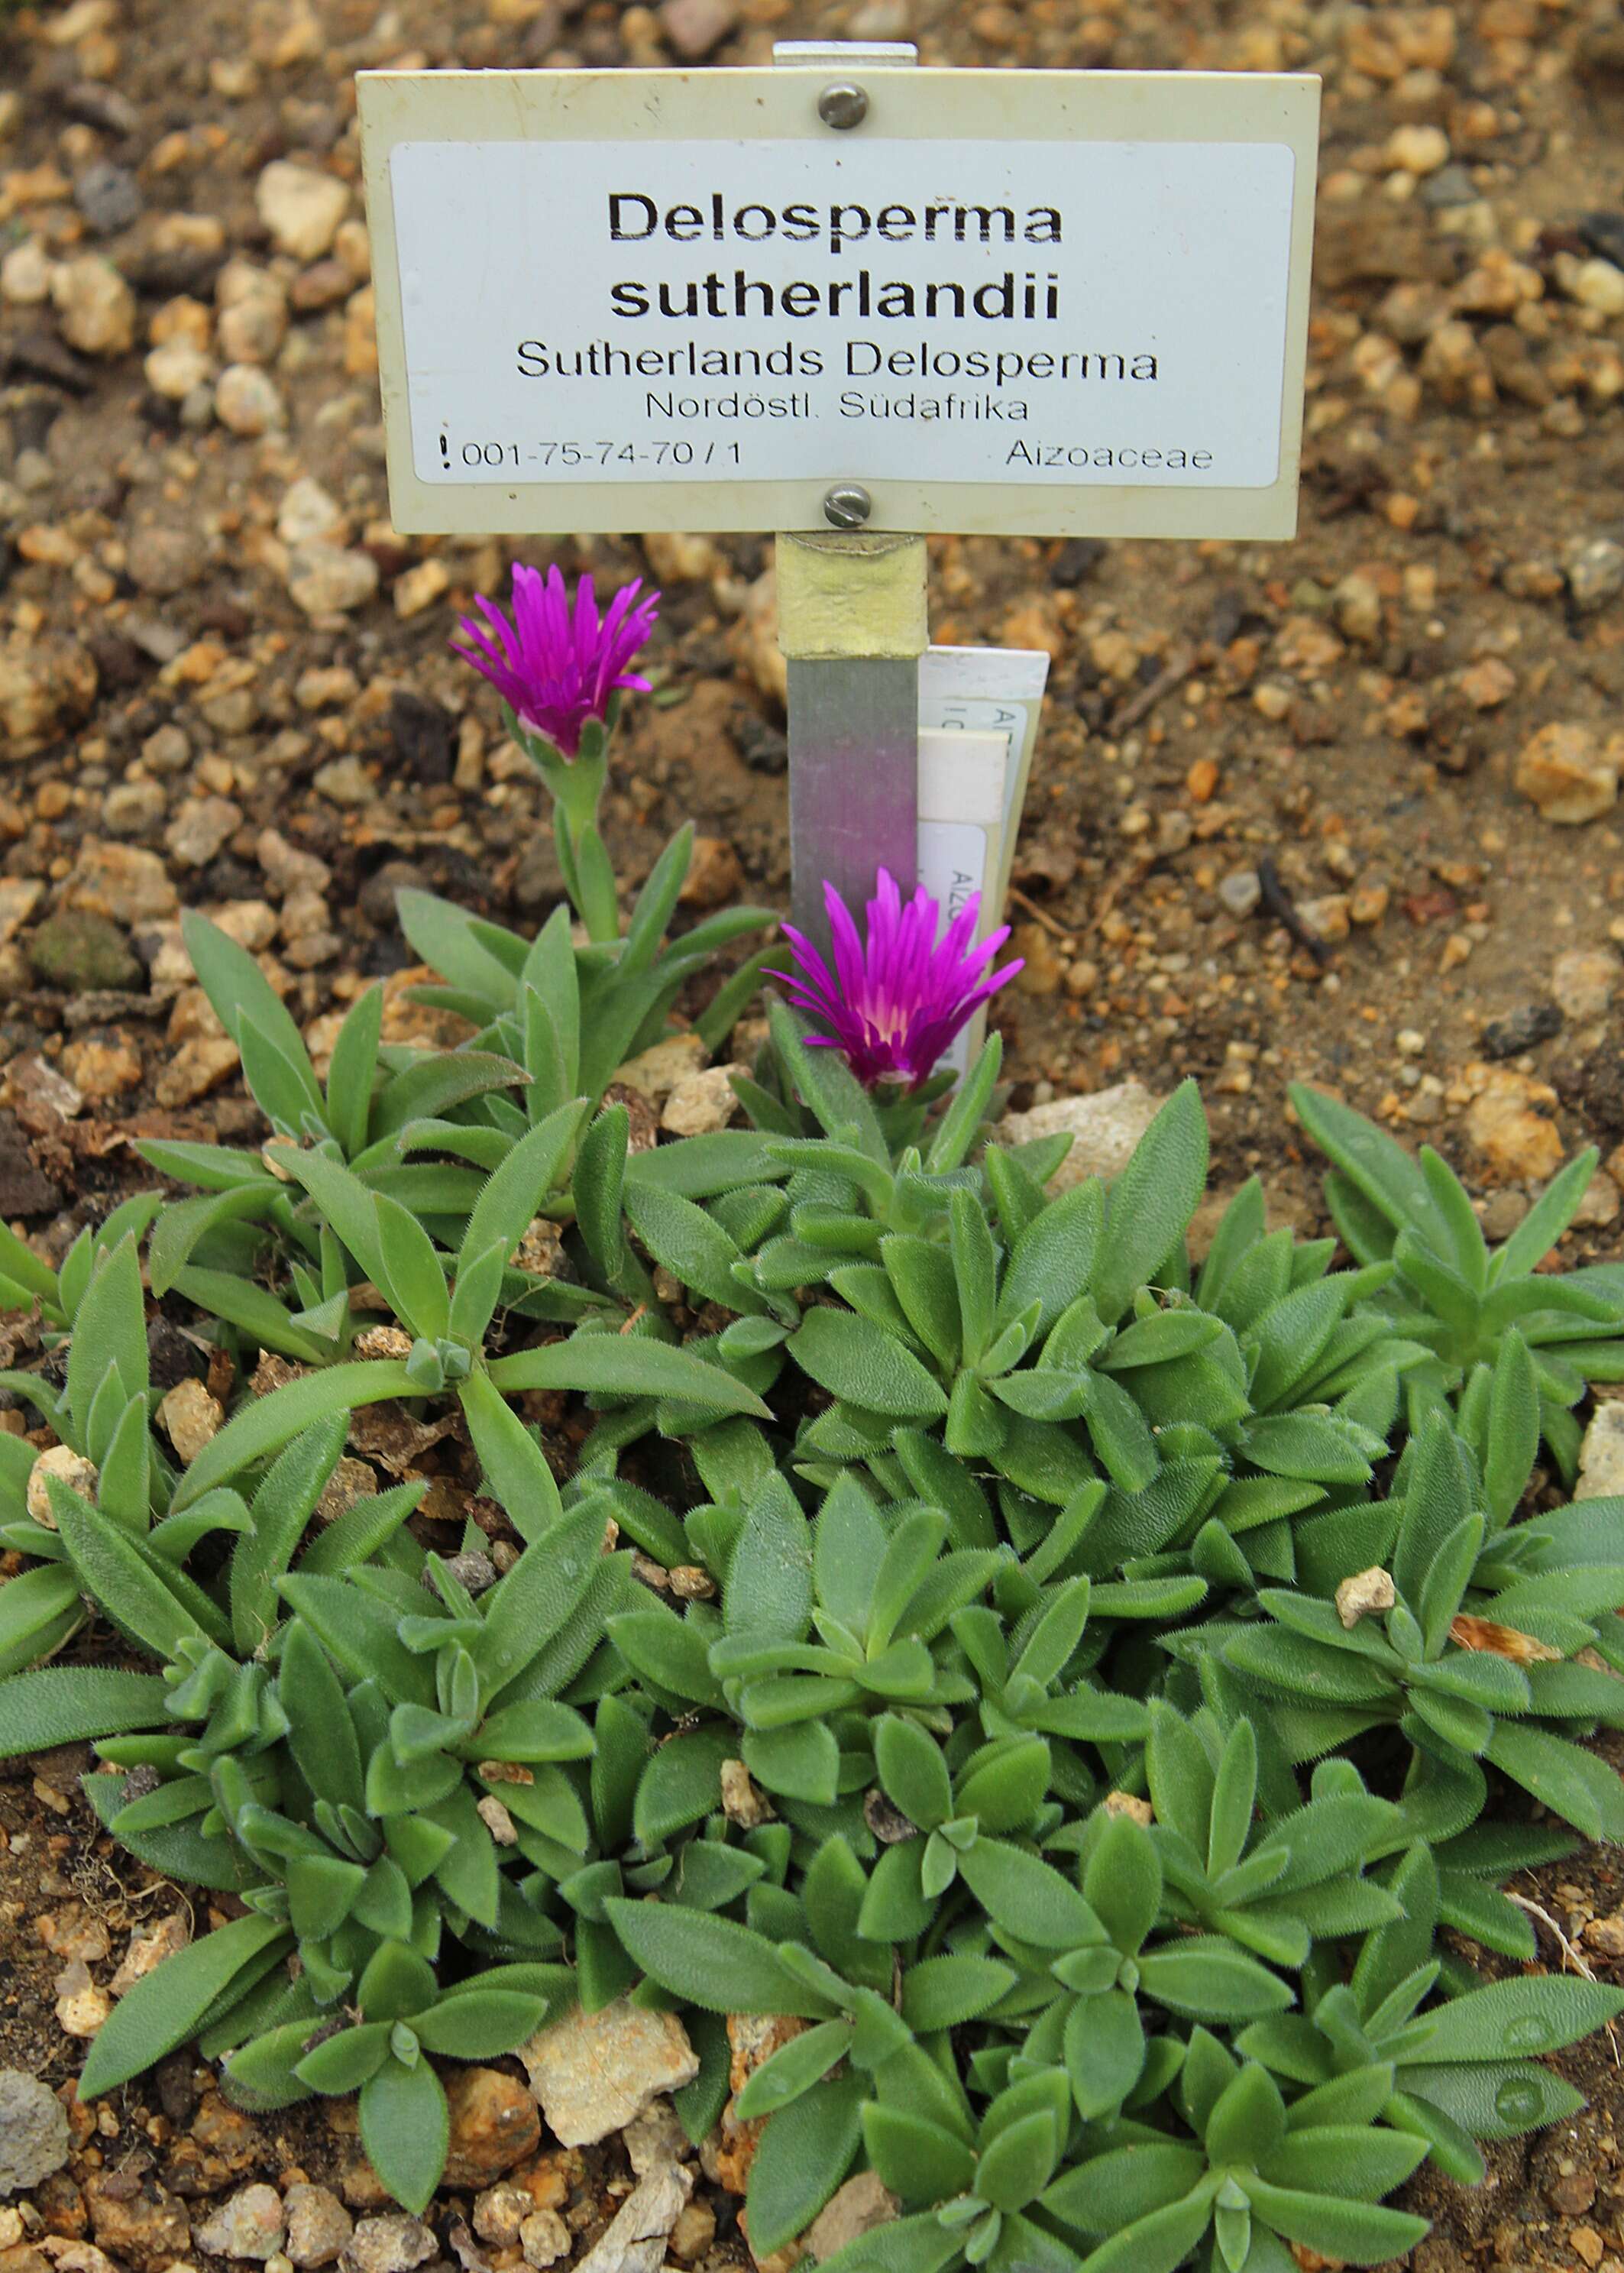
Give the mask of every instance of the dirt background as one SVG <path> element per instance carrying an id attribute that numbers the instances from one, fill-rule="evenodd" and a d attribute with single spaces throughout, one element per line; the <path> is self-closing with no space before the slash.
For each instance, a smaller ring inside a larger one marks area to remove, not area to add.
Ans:
<path id="1" fill-rule="evenodd" d="M 1261 1167 L 1287 1219 L 1319 1222 L 1318 1180 L 1283 1106 L 1288 1080 L 1320 1080 L 1458 1165 L 1499 1236 L 1567 1152 L 1593 1142 L 1607 1162 L 1567 1249 L 1575 1261 L 1618 1251 L 1624 859 L 1614 812 L 1624 743 L 1624 32 L 1615 0 L 1493 0 L 1415 9 L 1280 0 L 673 1 L 658 9 L 556 0 L 86 0 L 21 10 L 0 0 L 0 1213 L 57 1248 L 132 1180 L 131 1132 L 250 1137 L 260 1126 L 176 938 L 182 904 L 224 911 L 319 1043 L 361 983 L 407 969 L 392 892 L 420 881 L 503 920 L 534 926 L 560 889 L 534 788 L 501 741 L 493 701 L 445 647 L 460 608 L 505 582 L 506 546 L 400 538 L 387 522 L 351 75 L 357 67 L 765 62 L 775 36 L 915 37 L 928 63 L 1317 71 L 1326 100 L 1300 536 L 1277 546 L 943 541 L 932 545 L 934 636 L 1048 648 L 1054 671 L 1010 911 L 1029 968 L 999 1006 L 1021 1106 L 1138 1076 L 1157 1091 L 1194 1072 L 1209 1102 L 1220 1189 Z M 663 585 L 654 698 L 632 705 L 617 750 L 610 833 L 629 884 L 685 816 L 704 832 L 692 907 L 787 895 L 783 717 L 767 542 L 674 538 L 527 544 L 523 557 Z M 0 2059 L 65 2082 L 79 2059 L 54 2010 L 70 1942 L 102 1918 L 105 1982 L 131 1927 L 176 1903 L 94 1849 L 68 1760 L 0 1789 Z M 1601 2039 L 1565 2063 L 1593 2098 L 1573 2127 L 1498 2156 L 1486 2190 L 1424 2189 L 1439 2229 L 1413 2261 L 1428 2273 L 1486 2263 L 1624 2272 L 1624 2080 Z M 171 2079 L 171 2107 L 131 2092 L 79 2142 L 47 2262 L 74 2268 L 95 2160 L 149 2187 L 212 2102 Z M 1619 1862 L 1603 1855 L 1542 1875 L 1542 1952 L 1624 1979 Z M 259 2139 L 235 2176 L 342 2166 L 341 2149 L 289 2121 Z M 160 2273 L 179 2237 L 113 2247 L 116 2262 Z M 288 205 L 288 161 L 322 176 L 321 212 Z M 602 2170 L 580 2181 L 572 2212 L 589 2236 Z M 549 248 L 513 248 L 543 291 Z"/>

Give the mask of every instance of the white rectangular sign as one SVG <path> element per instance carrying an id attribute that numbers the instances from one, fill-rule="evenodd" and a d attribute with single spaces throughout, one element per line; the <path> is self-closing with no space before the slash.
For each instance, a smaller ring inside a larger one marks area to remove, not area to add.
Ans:
<path id="1" fill-rule="evenodd" d="M 861 482 L 875 499 L 871 528 L 1283 535 L 1293 524 L 1318 87 L 1312 79 L 1183 75 L 860 71 L 871 111 L 855 131 L 825 127 L 816 110 L 827 71 L 363 75 L 362 99 L 394 519 L 408 530 L 818 527 L 831 484 Z"/>

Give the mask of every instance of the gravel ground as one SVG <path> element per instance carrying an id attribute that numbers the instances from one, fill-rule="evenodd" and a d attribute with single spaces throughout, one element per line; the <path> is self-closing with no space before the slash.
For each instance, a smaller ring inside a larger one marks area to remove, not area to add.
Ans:
<path id="1" fill-rule="evenodd" d="M 782 35 L 917 37 L 925 60 L 959 64 L 1317 70 L 1326 88 L 1301 536 L 1275 547 L 943 541 L 932 546 L 935 636 L 1046 647 L 1055 668 L 1011 911 L 1028 970 L 1000 1007 L 1021 1106 L 1137 1076 L 1158 1091 L 1193 1071 L 1209 1100 L 1220 1187 L 1263 1167 L 1284 1219 L 1319 1222 L 1318 1183 L 1282 1106 L 1286 1080 L 1314 1078 L 1456 1160 L 1501 1237 L 1565 1154 L 1594 1141 L 1607 1161 L 1567 1249 L 1574 1260 L 1617 1254 L 1624 1171 L 1624 860 L 1616 816 L 1624 725 L 1624 31 L 1616 0 L 1476 0 L 1416 9 L 1266 1 L 667 0 L 662 8 L 538 0 L 80 0 L 33 10 L 0 4 L 0 1212 L 56 1249 L 133 1177 L 132 1133 L 250 1137 L 260 1126 L 177 940 L 182 905 L 208 908 L 254 950 L 318 1043 L 360 985 L 386 976 L 394 1038 L 418 1032 L 392 893 L 420 881 L 504 920 L 534 926 L 560 890 L 535 789 L 503 743 L 488 692 L 445 651 L 457 610 L 505 582 L 506 546 L 400 536 L 388 523 L 351 76 L 357 67 L 763 61 Z M 683 817 L 704 832 L 691 906 L 787 893 L 782 689 L 767 542 L 670 537 L 532 544 L 523 556 L 664 586 L 655 694 L 628 716 L 609 821 L 630 885 Z M 273 2267 L 320 2262 L 322 2203 L 285 2236 L 261 2201 L 210 2224 L 244 2183 L 329 2185 L 356 2216 L 375 2209 L 354 2139 L 306 2112 L 245 2127 L 184 2064 L 75 2125 L 68 2172 L 0 2206 L 0 2273 L 160 2273 L 248 2241 Z M 69 1761 L 0 1788 L 0 2058 L 70 2091 L 80 2045 L 57 2015 L 92 2010 L 137 1931 L 184 1913 L 178 1896 L 92 1848 Z M 1439 2224 L 1417 2273 L 1491 2264 L 1624 2273 L 1624 2083 L 1602 2040 L 1569 2063 L 1593 2106 L 1572 2128 L 1497 2157 L 1488 2189 L 1418 2188 Z M 503 2069 L 467 2119 L 490 2159 L 440 2202 L 432 2232 L 370 2230 L 347 2244 L 356 2273 L 580 2261 L 640 2174 L 625 2141 L 513 2156 L 527 2200 L 475 2209 L 521 2090 Z M 1624 1979 L 1624 1872 L 1601 1855 L 1543 1874 L 1545 1951 Z M 742 2261 L 732 2198 L 701 2177 L 677 2262 Z"/>

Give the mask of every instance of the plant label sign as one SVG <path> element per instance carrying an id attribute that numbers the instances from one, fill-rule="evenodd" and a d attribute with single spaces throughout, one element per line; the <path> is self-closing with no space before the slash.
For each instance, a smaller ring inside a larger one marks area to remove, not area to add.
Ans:
<path id="1" fill-rule="evenodd" d="M 922 70 L 862 67 L 860 116 L 834 124 L 829 68 L 684 71 L 366 73 L 359 80 L 393 519 L 406 531 L 568 532 L 821 529 L 832 487 L 861 484 L 873 530 L 1281 537 L 1294 529 L 1320 86 L 1312 77 Z"/>

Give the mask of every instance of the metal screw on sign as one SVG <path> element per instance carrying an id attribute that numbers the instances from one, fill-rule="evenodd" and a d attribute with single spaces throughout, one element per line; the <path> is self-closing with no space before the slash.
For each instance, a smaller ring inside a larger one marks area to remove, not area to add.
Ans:
<path id="1" fill-rule="evenodd" d="M 819 97 L 818 110 L 820 119 L 832 129 L 843 131 L 855 128 L 867 116 L 870 98 L 862 87 L 851 82 L 837 82 L 825 88 Z"/>
<path id="2" fill-rule="evenodd" d="M 825 516 L 832 527 L 838 529 L 854 529 L 859 527 L 868 520 L 872 509 L 872 499 L 868 491 L 858 484 L 843 484 L 831 487 L 822 502 Z"/>

